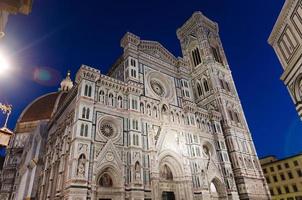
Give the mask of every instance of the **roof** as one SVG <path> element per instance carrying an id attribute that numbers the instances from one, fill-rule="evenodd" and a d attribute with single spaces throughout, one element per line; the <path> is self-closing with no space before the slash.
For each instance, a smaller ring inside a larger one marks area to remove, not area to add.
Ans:
<path id="1" fill-rule="evenodd" d="M 269 165 L 275 163 L 280 162 L 293 158 L 297 157 L 302 156 L 302 153 L 299 153 L 286 157 L 279 159 L 278 159 L 274 156 L 268 156 L 261 158 L 260 161 L 261 163 L 261 160 L 265 160 L 264 159 L 272 157 L 272 158 L 274 157 L 276 160 L 269 162 L 268 162 L 261 164 L 262 166 Z"/>
<path id="2" fill-rule="evenodd" d="M 52 115 L 57 108 L 57 105 L 61 105 L 65 98 L 67 93 L 57 92 L 53 92 L 55 93 L 49 93 L 36 99 L 30 104 L 25 108 L 18 121 L 18 123 L 30 122 L 35 121 L 50 119 Z"/>

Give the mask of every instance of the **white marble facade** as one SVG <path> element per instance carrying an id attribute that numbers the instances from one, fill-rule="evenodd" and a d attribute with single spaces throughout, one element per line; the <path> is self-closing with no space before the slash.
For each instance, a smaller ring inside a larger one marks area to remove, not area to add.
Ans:
<path id="1" fill-rule="evenodd" d="M 281 79 L 287 88 L 290 95 L 292 99 L 297 111 L 300 118 L 302 121 L 302 0 L 286 0 L 273 29 L 268 41 L 273 48 L 275 52 L 278 57 L 284 71 L 282 75 L 281 74 Z"/>
<path id="2" fill-rule="evenodd" d="M 126 33 L 120 42 L 124 52 L 112 67 L 108 75 L 104 75 L 97 69 L 84 65 L 77 72 L 74 86 L 48 123 L 48 136 L 44 159 L 44 165 L 39 181 L 36 198 L 42 200 L 51 199 L 82 200 L 86 199 L 101 200 L 118 200 L 122 199 L 133 200 L 196 200 L 221 199 L 236 200 L 241 199 L 266 200 L 270 198 L 254 146 L 218 33 L 218 26 L 198 11 L 176 32 L 181 44 L 183 56 L 176 58 L 158 42 L 143 40 L 131 33 Z"/>

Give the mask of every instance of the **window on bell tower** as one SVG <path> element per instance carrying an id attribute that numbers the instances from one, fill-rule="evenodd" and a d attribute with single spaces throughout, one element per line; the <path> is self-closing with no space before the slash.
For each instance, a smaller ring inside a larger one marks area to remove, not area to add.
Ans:
<path id="1" fill-rule="evenodd" d="M 191 53 L 194 66 L 196 66 L 200 64 L 201 62 L 201 58 L 200 53 L 198 48 L 195 48 Z"/>
<path id="2" fill-rule="evenodd" d="M 222 63 L 222 61 L 218 47 L 211 46 L 211 48 L 215 61 L 219 63 Z"/>
<path id="3" fill-rule="evenodd" d="M 200 96 L 202 96 L 202 87 L 198 81 L 197 85 L 197 89 L 199 97 Z"/>

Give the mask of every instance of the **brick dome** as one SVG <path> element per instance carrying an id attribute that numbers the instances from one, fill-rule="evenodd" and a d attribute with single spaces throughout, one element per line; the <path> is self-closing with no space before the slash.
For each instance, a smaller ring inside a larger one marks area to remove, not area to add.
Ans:
<path id="1" fill-rule="evenodd" d="M 20 123 L 36 121 L 50 119 L 57 108 L 58 105 L 61 105 L 65 98 L 67 94 L 68 93 L 62 92 L 55 92 L 53 93 L 49 93 L 36 99 L 24 109 L 18 121 Z"/>

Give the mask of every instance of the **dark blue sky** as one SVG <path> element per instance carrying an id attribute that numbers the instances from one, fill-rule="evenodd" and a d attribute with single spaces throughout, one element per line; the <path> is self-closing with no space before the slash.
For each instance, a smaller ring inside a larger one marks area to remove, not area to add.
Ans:
<path id="1" fill-rule="evenodd" d="M 281 66 L 267 40 L 270 33 L 284 2 L 283 0 L 256 0 L 250 1 L 228 0 L 176 0 L 172 1 L 154 0 L 150 1 L 128 0 L 95 1 L 63 0 L 35 0 L 33 6 L 33 10 L 30 16 L 11 16 L 7 26 L 7 36 L 0 43 L 0 48 L 10 56 L 15 71 L 0 79 L 0 101 L 12 103 L 14 107 L 13 115 L 9 122 L 9 127 L 13 128 L 18 117 L 25 106 L 35 98 L 45 93 L 58 90 L 60 77 L 64 77 L 67 69 L 72 69 L 73 76 L 81 64 L 86 64 L 100 69 L 104 74 L 121 53 L 120 40 L 124 33 L 128 31 L 135 33 L 143 39 L 156 40 L 160 42 L 176 56 L 181 56 L 180 46 L 176 36 L 176 29 L 182 25 L 195 11 L 200 10 L 209 18 L 219 23 L 220 33 L 225 50 L 254 140 L 259 156 L 274 154 L 281 157 L 300 152 L 302 148 L 302 142 L 301 138 L 302 126 L 289 95 L 283 84 L 279 79 L 282 72 Z M 33 76 L 33 70 L 37 67 L 46 67 L 54 69 L 51 77 L 44 76 L 45 80 L 52 77 L 51 81 L 36 81 Z"/>

